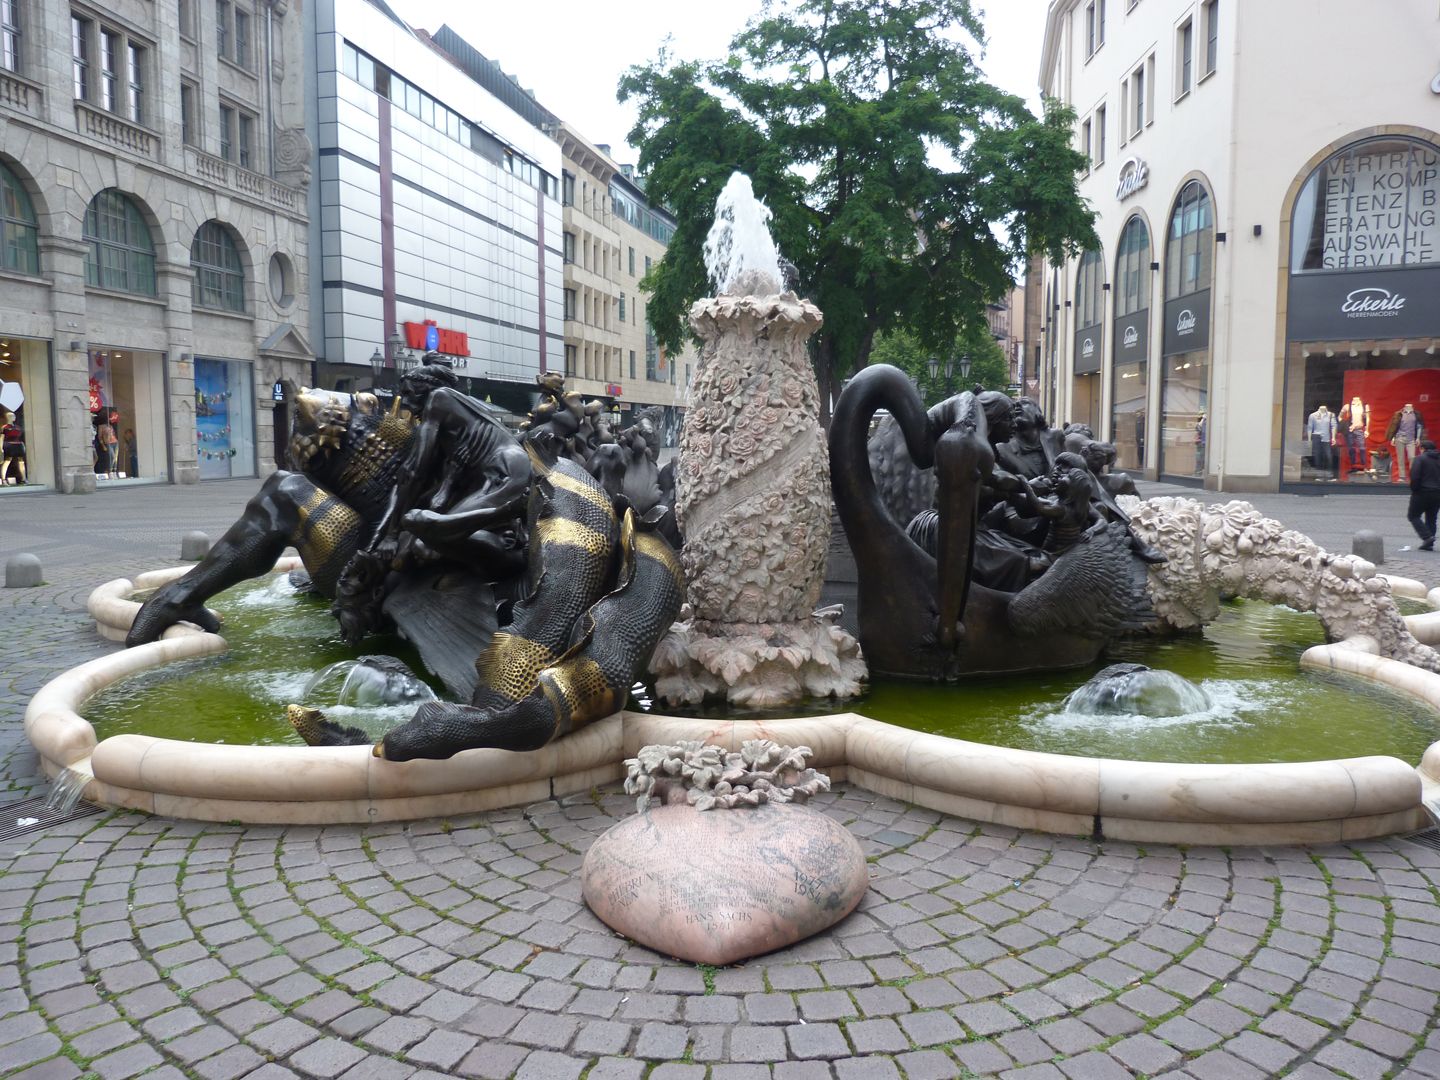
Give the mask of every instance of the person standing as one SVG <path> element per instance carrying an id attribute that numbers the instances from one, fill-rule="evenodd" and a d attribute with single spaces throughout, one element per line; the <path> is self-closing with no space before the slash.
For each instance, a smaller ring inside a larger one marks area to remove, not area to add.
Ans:
<path id="1" fill-rule="evenodd" d="M 1440 455 L 1433 440 L 1424 439 L 1419 443 L 1422 451 L 1410 471 L 1411 495 L 1406 517 L 1421 539 L 1419 549 L 1429 551 L 1434 547 L 1437 515 L 1440 511 Z"/>
<path id="2" fill-rule="evenodd" d="M 1402 409 L 1393 414 L 1387 427 L 1386 440 L 1391 443 L 1395 450 L 1395 457 L 1398 467 L 1398 480 L 1402 483 L 1407 482 L 1408 472 L 1414 460 L 1420 440 L 1424 437 L 1425 426 L 1422 417 L 1412 403 L 1406 403 Z"/>
<path id="3" fill-rule="evenodd" d="M 1331 452 L 1337 429 L 1336 415 L 1330 412 L 1327 405 L 1321 404 L 1308 417 L 1306 423 L 1306 433 L 1311 443 L 1313 468 L 1328 477 L 1332 474 Z"/>

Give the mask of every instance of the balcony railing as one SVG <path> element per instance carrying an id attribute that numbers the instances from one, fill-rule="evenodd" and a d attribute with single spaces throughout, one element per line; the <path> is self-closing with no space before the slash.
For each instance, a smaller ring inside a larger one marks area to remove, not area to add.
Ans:
<path id="1" fill-rule="evenodd" d="M 75 105 L 78 129 L 84 134 L 149 158 L 156 158 L 159 148 L 159 138 L 154 133 L 136 124 L 77 99 Z"/>
<path id="2" fill-rule="evenodd" d="M 26 113 L 32 116 L 38 115 L 41 101 L 41 89 L 37 86 L 9 71 L 0 70 L 0 105 Z"/>
<path id="3" fill-rule="evenodd" d="M 190 147 L 186 150 L 194 174 L 219 188 L 271 203 L 285 210 L 293 211 L 301 205 L 301 197 L 297 189 Z"/>

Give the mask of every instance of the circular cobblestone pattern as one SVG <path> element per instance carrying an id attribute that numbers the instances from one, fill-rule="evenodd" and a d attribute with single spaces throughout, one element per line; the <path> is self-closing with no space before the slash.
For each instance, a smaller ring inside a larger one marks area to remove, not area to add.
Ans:
<path id="1" fill-rule="evenodd" d="M 400 1078 L 413 1075 L 542 1078 L 762 1078 L 1117 1077 L 1174 1073 L 1202 1077 L 1437 1075 L 1440 1040 L 1430 1033 L 1440 987 L 1440 853 L 1402 839 L 1308 850 L 1142 848 L 978 826 L 848 788 L 813 804 L 857 833 L 868 854 L 873 886 L 856 913 L 824 936 L 726 970 L 673 962 L 614 935 L 581 904 L 577 871 L 585 848 L 634 803 L 615 790 L 450 821 L 376 827 L 275 828 L 211 826 L 120 813 L 82 819 L 33 837 L 0 862 L 0 1075 Z"/>

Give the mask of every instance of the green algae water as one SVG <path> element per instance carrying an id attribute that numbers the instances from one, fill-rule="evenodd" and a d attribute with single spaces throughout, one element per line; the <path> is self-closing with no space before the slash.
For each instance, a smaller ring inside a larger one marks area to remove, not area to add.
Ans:
<path id="1" fill-rule="evenodd" d="M 977 680 L 950 686 L 889 681 L 872 685 L 864 697 L 843 703 L 826 701 L 780 711 L 674 710 L 653 705 L 655 711 L 746 719 L 852 710 L 901 727 L 973 741 L 1053 753 L 1172 762 L 1245 763 L 1299 761 L 1386 754 L 1417 764 L 1427 745 L 1440 738 L 1440 715 L 1404 697 L 1340 675 L 1299 671 L 1299 655 L 1324 638 L 1316 616 L 1258 602 L 1236 601 L 1203 631 L 1162 639 L 1135 639 L 1116 644 L 1094 668 Z M 183 740 L 241 744 L 304 745 L 285 720 L 285 706 L 293 702 L 327 708 L 336 719 L 366 727 L 383 719 L 373 711 L 352 717 L 324 702 L 303 701 L 305 684 L 326 665 L 358 655 L 341 640 L 327 600 L 295 594 L 282 576 L 238 586 L 215 599 L 231 649 L 225 656 L 189 661 L 125 680 L 94 697 L 83 710 L 101 738 L 127 731 Z M 1128 661 L 1175 672 L 1203 688 L 1213 704 L 1208 711 L 1178 717 L 1094 716 L 1065 712 L 1066 697 L 1105 664 Z M 397 638 L 368 639 L 362 652 L 394 654 L 422 673 L 415 650 Z"/>

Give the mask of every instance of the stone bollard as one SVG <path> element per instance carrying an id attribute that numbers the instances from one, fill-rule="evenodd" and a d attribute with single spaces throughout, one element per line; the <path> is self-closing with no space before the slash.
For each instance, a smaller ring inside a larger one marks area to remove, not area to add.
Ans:
<path id="1" fill-rule="evenodd" d="M 11 557 L 7 561 L 5 571 L 5 588 L 36 587 L 42 585 L 42 569 L 40 561 L 36 555 L 23 553 Z"/>
<path id="2" fill-rule="evenodd" d="M 1384 541 L 1382 535 L 1372 530 L 1359 530 L 1354 535 L 1352 543 L 1352 553 L 1376 565 L 1384 564 Z"/>
<path id="3" fill-rule="evenodd" d="M 210 540 L 205 532 L 195 531 L 186 534 L 182 539 L 180 558 L 185 561 L 201 561 L 206 555 L 210 547 Z"/>

